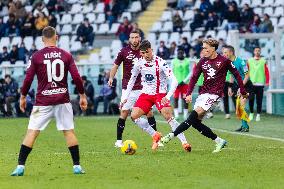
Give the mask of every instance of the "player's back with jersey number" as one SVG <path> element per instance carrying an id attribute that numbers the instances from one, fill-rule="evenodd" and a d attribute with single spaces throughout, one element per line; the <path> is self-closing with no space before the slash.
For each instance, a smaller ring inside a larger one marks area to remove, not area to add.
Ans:
<path id="1" fill-rule="evenodd" d="M 80 93 L 84 93 L 84 90 L 81 79 L 74 61 L 71 54 L 55 46 L 46 47 L 34 53 L 29 61 L 25 80 L 22 89 L 22 94 L 26 94 L 32 82 L 34 75 L 36 75 L 38 80 L 38 85 L 36 99 L 36 106 L 46 106 L 53 105 L 62 104 L 70 102 L 68 88 L 67 76 L 69 71 Z"/>

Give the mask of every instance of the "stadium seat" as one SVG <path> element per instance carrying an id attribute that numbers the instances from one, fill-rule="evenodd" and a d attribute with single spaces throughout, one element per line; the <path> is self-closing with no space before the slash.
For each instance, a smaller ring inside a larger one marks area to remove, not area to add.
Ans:
<path id="1" fill-rule="evenodd" d="M 190 21 L 186 22 L 186 23 L 183 28 L 183 31 L 187 31 L 185 32 L 190 31 L 190 23 L 193 21 Z"/>
<path id="2" fill-rule="evenodd" d="M 96 19 L 96 17 L 94 13 L 89 13 L 87 14 L 86 15 L 86 19 L 87 17 L 90 23 L 94 23 Z"/>
<path id="3" fill-rule="evenodd" d="M 25 68 L 26 67 L 23 61 L 16 61 L 15 65 L 17 66 L 13 67 L 12 76 L 12 77 L 17 78 L 21 76 L 24 76 Z"/>
<path id="4" fill-rule="evenodd" d="M 82 49 L 82 45 L 80 41 L 76 41 L 72 43 L 70 50 L 72 52 L 76 52 Z"/>
<path id="5" fill-rule="evenodd" d="M 96 23 L 98 24 L 105 23 L 105 14 L 101 13 L 99 14 L 98 15 L 98 16 L 95 22 Z"/>
<path id="6" fill-rule="evenodd" d="M 19 46 L 21 44 L 22 40 L 22 38 L 20 37 L 13 37 L 11 43 L 11 45 L 15 45 Z"/>
<path id="7" fill-rule="evenodd" d="M 190 32 L 183 32 L 181 35 L 181 39 L 183 37 L 187 37 L 189 43 L 191 40 L 191 36 Z"/>
<path id="8" fill-rule="evenodd" d="M 214 30 L 210 30 L 208 31 L 207 32 L 205 36 L 207 37 L 210 36 L 213 38 L 217 37 L 216 36 L 216 32 Z"/>
<path id="9" fill-rule="evenodd" d="M 80 14 L 75 14 L 72 21 L 72 24 L 79 24 L 83 22 L 84 18 L 83 14 L 78 13 Z"/>
<path id="10" fill-rule="evenodd" d="M 277 7 L 276 6 L 273 16 L 277 17 L 284 16 L 284 7 L 279 7 L 281 6 Z"/>
<path id="11" fill-rule="evenodd" d="M 154 33 L 149 33 L 147 37 L 147 41 L 148 39 L 151 43 L 152 44 L 156 44 L 157 40 L 156 39 L 156 34 Z"/>
<path id="12" fill-rule="evenodd" d="M 172 19 L 172 12 L 170 11 L 164 11 L 160 19 L 162 21 L 168 21 Z"/>
<path id="13" fill-rule="evenodd" d="M 70 44 L 73 44 L 77 39 L 77 35 L 72 35 L 71 39 Z"/>
<path id="14" fill-rule="evenodd" d="M 284 27 L 284 17 L 282 16 L 279 21 L 278 23 L 278 27 Z"/>
<path id="15" fill-rule="evenodd" d="M 180 36 L 181 35 L 177 32 L 173 32 L 172 34 L 171 32 L 169 39 L 169 43 L 176 42 L 176 44 L 179 44 Z"/>
<path id="16" fill-rule="evenodd" d="M 38 50 L 43 48 L 44 46 L 42 39 L 42 38 L 43 37 L 40 36 L 36 37 L 35 41 L 35 45 Z"/>
<path id="17" fill-rule="evenodd" d="M 163 41 L 166 43 L 168 43 L 169 35 L 168 33 L 160 33 L 158 40 L 158 42 Z"/>
<path id="18" fill-rule="evenodd" d="M 263 13 L 265 13 L 269 15 L 270 16 L 274 15 L 273 14 L 273 8 L 271 7 L 265 7 L 263 11 Z"/>
<path id="19" fill-rule="evenodd" d="M 275 0 L 274 5 L 274 6 L 278 7 L 276 6 L 284 6 L 284 1 L 282 0 Z"/>
<path id="20" fill-rule="evenodd" d="M 168 21 L 166 22 L 165 22 L 161 30 L 161 31 L 165 32 L 169 32 L 173 30 L 173 25 L 172 21 Z"/>
<path id="21" fill-rule="evenodd" d="M 132 20 L 132 16 L 130 12 L 123 12 L 118 22 L 123 22 L 123 18 L 126 17 L 127 17 L 130 22 Z"/>
<path id="22" fill-rule="evenodd" d="M 155 22 L 152 27 L 151 30 L 152 32 L 156 32 L 160 30 L 162 27 L 162 23 L 160 22 Z"/>
<path id="23" fill-rule="evenodd" d="M 60 23 L 61 25 L 66 24 L 68 24 L 72 22 L 72 18 L 71 14 L 63 14 L 62 19 L 61 17 Z"/>
<path id="24" fill-rule="evenodd" d="M 94 23 L 95 24 L 92 24 L 93 29 L 93 33 L 97 33 L 98 27 L 98 25 Z"/>
<path id="25" fill-rule="evenodd" d="M 99 56 L 97 53 L 92 53 L 91 55 L 90 53 L 89 59 L 89 63 L 95 64 L 99 64 L 100 63 Z"/>
<path id="26" fill-rule="evenodd" d="M 104 3 L 98 3 L 96 6 L 95 10 L 93 11 L 96 13 L 103 13 L 104 11 Z"/>
<path id="27" fill-rule="evenodd" d="M 116 33 L 118 29 L 120 24 L 118 23 L 113 23 L 110 30 L 109 29 L 108 34 L 115 34 Z"/>
<path id="28" fill-rule="evenodd" d="M 193 10 L 186 10 L 186 11 L 183 18 L 184 21 L 192 20 L 194 16 L 194 14 Z"/>
<path id="29" fill-rule="evenodd" d="M 268 7 L 273 5 L 274 4 L 274 0 L 264 0 L 262 4 L 260 5 L 263 7 Z"/>
<path id="30" fill-rule="evenodd" d="M 32 46 L 32 45 L 34 42 L 34 41 L 32 36 L 28 36 L 24 38 L 24 43 L 28 51 L 29 50 L 30 50 Z"/>
<path id="31" fill-rule="evenodd" d="M 61 48 L 67 51 L 70 51 L 70 40 L 68 35 L 63 35 L 61 36 L 60 37 L 58 43 L 60 48 Z"/>
<path id="32" fill-rule="evenodd" d="M 25 66 L 24 61 L 20 60 L 19 60 L 15 62 L 15 65 L 20 66 Z"/>
<path id="33" fill-rule="evenodd" d="M 272 25 L 275 26 L 277 26 L 278 22 L 278 18 L 272 17 L 269 19 L 272 21 Z"/>
<path id="34" fill-rule="evenodd" d="M 129 9 L 127 10 L 132 13 L 137 13 L 141 11 L 142 10 L 142 6 L 140 1 L 133 1 L 133 3 L 131 4 Z"/>
<path id="35" fill-rule="evenodd" d="M 219 30 L 216 36 L 217 39 L 222 39 L 220 38 L 225 39 L 227 38 L 227 31 L 225 30 Z"/>
<path id="36" fill-rule="evenodd" d="M 63 24 L 62 30 L 61 28 L 60 34 L 68 34 L 72 33 L 72 25 L 70 24 L 65 24 L 64 26 Z"/>
<path id="37" fill-rule="evenodd" d="M 9 18 L 9 16 L 4 16 L 3 19 L 3 23 L 7 23 L 7 22 Z"/>
<path id="38" fill-rule="evenodd" d="M 203 32 L 201 31 L 195 31 L 192 36 L 191 39 L 193 41 L 197 39 L 198 39 L 199 36 L 203 35 Z"/>
<path id="39" fill-rule="evenodd" d="M 1 64 L 2 68 L 3 67 L 11 66 L 11 65 L 10 61 L 3 61 Z"/>
<path id="40" fill-rule="evenodd" d="M 8 37 L 2 37 L 0 41 L 0 49 L 2 52 L 2 49 L 5 45 L 8 49 L 9 48 L 10 42 L 10 38 Z"/>
<path id="41" fill-rule="evenodd" d="M 251 0 L 242 0 L 240 4 L 237 4 L 242 7 L 245 5 L 243 4 L 246 4 L 251 5 L 251 3 L 252 5 Z M 254 1 L 255 0 L 253 0 L 253 1 Z"/>
<path id="42" fill-rule="evenodd" d="M 111 46 L 112 56 L 116 56 L 121 49 L 122 47 L 121 41 L 119 40 L 113 40 L 111 44 Z"/>
<path id="43" fill-rule="evenodd" d="M 33 6 L 29 5 L 25 6 L 26 13 L 27 12 L 32 12 L 33 8 Z"/>
<path id="44" fill-rule="evenodd" d="M 100 25 L 98 31 L 97 29 L 97 34 L 107 34 L 107 33 L 109 30 L 109 25 L 105 23 Z"/>
<path id="45" fill-rule="evenodd" d="M 70 11 L 69 12 L 69 13 L 74 14 L 81 12 L 82 6 L 81 8 L 81 4 L 77 3 L 75 4 L 73 4 Z"/>
<path id="46" fill-rule="evenodd" d="M 260 7 L 261 3 L 262 5 L 262 0 L 252 0 L 251 3 L 251 7 Z M 254 8 L 253 11 L 255 10 Z"/>
<path id="47" fill-rule="evenodd" d="M 253 9 L 254 13 L 260 15 L 261 17 L 263 13 L 263 9 L 259 7 L 257 8 L 255 8 Z"/>
<path id="48" fill-rule="evenodd" d="M 110 47 L 106 46 L 105 46 L 101 48 L 100 55 L 101 58 L 99 59 L 103 62 L 110 62 L 111 59 L 110 54 L 111 56 Z"/>
<path id="49" fill-rule="evenodd" d="M 92 12 L 94 9 L 93 4 L 91 3 L 87 4 L 86 4 L 83 6 L 82 13 L 85 14 Z"/>

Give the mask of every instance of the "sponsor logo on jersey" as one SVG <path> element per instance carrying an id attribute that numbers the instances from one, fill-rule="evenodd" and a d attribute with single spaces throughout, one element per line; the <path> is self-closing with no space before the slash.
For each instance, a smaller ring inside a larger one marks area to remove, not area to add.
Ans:
<path id="1" fill-rule="evenodd" d="M 152 82 L 154 80 L 154 76 L 151 74 L 145 74 L 145 78 L 146 82 Z"/>
<path id="2" fill-rule="evenodd" d="M 129 53 L 126 58 L 127 59 L 132 60 L 137 57 L 133 54 L 131 53 Z"/>
<path id="3" fill-rule="evenodd" d="M 55 94 L 63 94 L 67 92 L 67 88 L 59 88 L 55 89 L 47 90 L 42 91 L 42 94 L 46 96 L 52 95 Z"/>

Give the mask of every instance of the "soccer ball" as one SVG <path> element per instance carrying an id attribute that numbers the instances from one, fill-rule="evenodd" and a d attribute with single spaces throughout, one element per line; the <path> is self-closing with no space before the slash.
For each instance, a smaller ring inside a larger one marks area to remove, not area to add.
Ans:
<path id="1" fill-rule="evenodd" d="M 127 140 L 123 142 L 123 146 L 121 148 L 122 153 L 129 155 L 131 155 L 135 154 L 136 150 L 137 150 L 137 146 L 135 142 L 132 140 Z"/>

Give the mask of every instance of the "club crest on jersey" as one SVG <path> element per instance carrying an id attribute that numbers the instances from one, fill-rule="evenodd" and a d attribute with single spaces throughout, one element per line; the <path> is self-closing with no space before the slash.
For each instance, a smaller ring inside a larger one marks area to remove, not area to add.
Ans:
<path id="1" fill-rule="evenodd" d="M 211 68 L 207 70 L 208 79 L 214 78 L 214 77 L 216 74 L 216 70 L 213 68 Z"/>
<path id="2" fill-rule="evenodd" d="M 145 77 L 146 82 L 152 82 L 154 80 L 154 76 L 151 74 L 146 74 Z"/>

